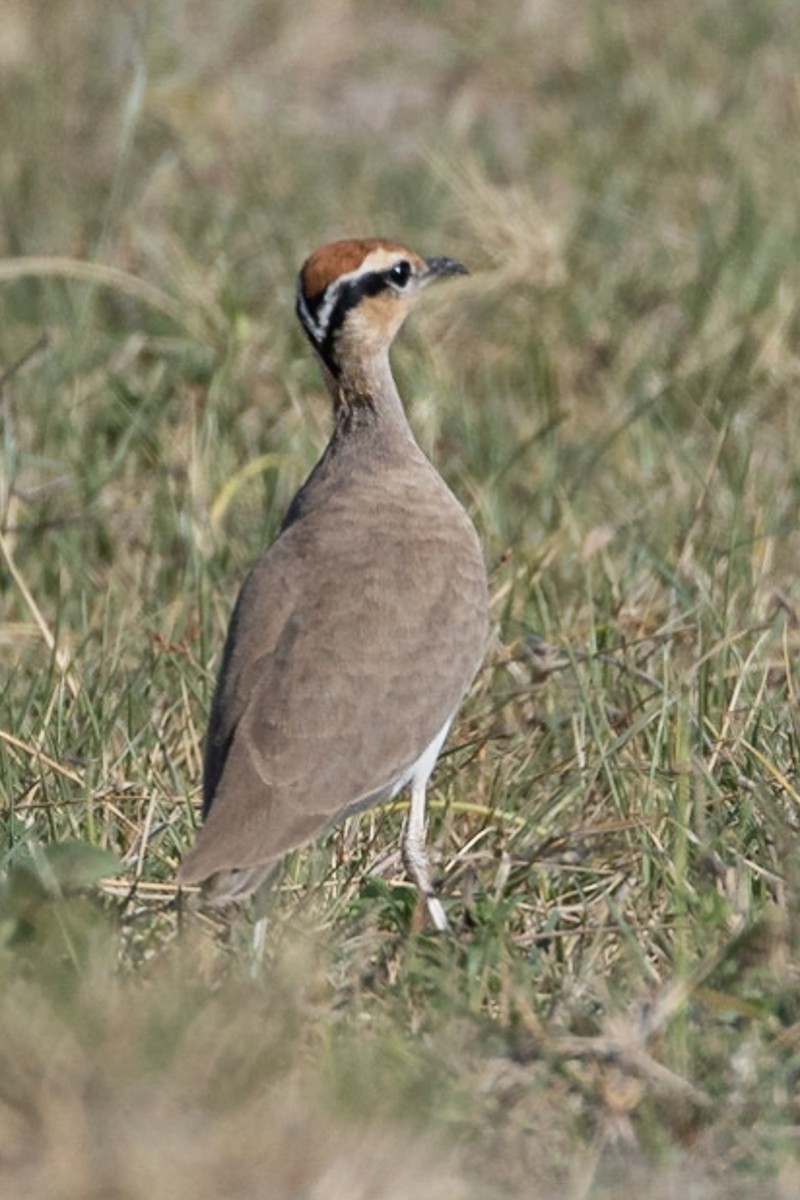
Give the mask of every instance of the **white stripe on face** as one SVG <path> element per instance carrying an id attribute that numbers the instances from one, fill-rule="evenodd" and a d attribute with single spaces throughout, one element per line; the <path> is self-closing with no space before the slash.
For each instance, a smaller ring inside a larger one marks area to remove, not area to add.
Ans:
<path id="1" fill-rule="evenodd" d="M 326 286 L 315 317 L 310 311 L 302 286 L 298 290 L 297 305 L 304 325 L 319 345 L 325 340 L 330 319 L 343 288 L 348 284 L 368 274 L 382 272 L 401 260 L 410 261 L 416 272 L 417 267 L 412 257 L 394 250 L 390 251 L 379 249 L 373 251 L 366 256 L 358 268 L 337 277 Z"/>

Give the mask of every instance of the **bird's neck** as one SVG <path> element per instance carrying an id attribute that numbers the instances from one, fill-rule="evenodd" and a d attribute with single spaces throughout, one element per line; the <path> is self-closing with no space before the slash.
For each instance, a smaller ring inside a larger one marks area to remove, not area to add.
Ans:
<path id="1" fill-rule="evenodd" d="M 391 440 L 414 441 L 413 436 L 392 374 L 388 353 L 384 350 L 374 356 L 360 358 L 356 364 L 350 364 L 336 376 L 326 370 L 325 375 L 327 387 L 333 403 L 335 427 L 335 436 L 346 436 L 349 432 L 370 426 L 379 437 Z"/>
<path id="2" fill-rule="evenodd" d="M 351 480 L 359 471 L 382 472 L 388 464 L 402 463 L 406 473 L 414 462 L 430 472 L 430 464 L 414 438 L 390 369 L 386 351 L 374 358 L 359 357 L 358 364 L 335 374 L 322 358 L 323 373 L 334 411 L 334 429 L 325 451 L 290 506 L 282 526 L 284 530 L 315 509 L 325 504 L 332 488 L 341 486 L 342 475 Z"/>

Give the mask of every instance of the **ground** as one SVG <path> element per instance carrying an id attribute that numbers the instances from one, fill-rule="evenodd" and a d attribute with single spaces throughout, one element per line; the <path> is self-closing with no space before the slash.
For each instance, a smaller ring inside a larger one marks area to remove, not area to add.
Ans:
<path id="1" fill-rule="evenodd" d="M 3 438 L 0 477 L 0 1022 L 0 1181 L 5 1196 L 312 1200 L 516 1200 L 799 1196 L 798 702 L 800 469 L 797 179 L 800 175 L 800 22 L 794 0 L 515 0 L 409 3 L 152 0 L 131 8 L 90 0 L 6 1 L 0 50 L 0 410 Z M 292 314 L 296 269 L 315 245 L 345 235 L 382 234 L 468 263 L 471 277 L 429 294 L 396 345 L 394 368 L 418 438 L 475 518 L 490 567 L 494 637 L 433 780 L 430 839 L 453 937 L 432 936 L 405 880 L 398 851 L 403 802 L 360 816 L 288 860 L 273 898 L 264 960 L 253 965 L 247 911 L 228 921 L 175 905 L 174 871 L 195 830 L 208 700 L 235 591 L 324 444 L 330 420 L 321 380 Z"/>

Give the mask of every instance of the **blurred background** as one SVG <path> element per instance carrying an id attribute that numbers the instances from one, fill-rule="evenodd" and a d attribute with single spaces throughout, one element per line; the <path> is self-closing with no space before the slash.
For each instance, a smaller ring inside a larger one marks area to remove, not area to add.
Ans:
<path id="1" fill-rule="evenodd" d="M 458 0 L 387 5 L 359 0 L 147 0 L 143 3 L 4 0 L 0 44 L 0 600 L 0 1015 L 9 1034 L 0 1055 L 0 1180 L 9 1196 L 308 1197 L 622 1197 L 645 1185 L 652 1196 L 800 1196 L 797 904 L 800 421 L 796 417 L 799 335 L 800 17 L 795 0 Z M 293 314 L 295 274 L 309 251 L 330 238 L 376 234 L 467 262 L 471 277 L 429 296 L 399 340 L 392 359 L 417 437 L 477 521 L 491 574 L 494 642 L 435 779 L 430 830 L 456 939 L 445 944 L 424 932 L 396 852 L 403 804 L 359 818 L 289 861 L 276 897 L 266 964 L 251 978 L 246 927 L 175 911 L 172 877 L 195 826 L 206 711 L 234 594 L 328 437 L 328 403 Z"/>

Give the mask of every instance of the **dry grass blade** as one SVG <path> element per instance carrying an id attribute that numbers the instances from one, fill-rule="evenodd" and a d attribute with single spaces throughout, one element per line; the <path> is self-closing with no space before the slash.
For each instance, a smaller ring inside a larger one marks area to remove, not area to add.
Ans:
<path id="1" fill-rule="evenodd" d="M 81 691 L 77 674 L 71 669 L 69 653 L 62 647 L 58 647 L 54 636 L 41 612 L 37 603 L 23 576 L 16 565 L 5 536 L 0 531 L 0 551 L 12 578 L 24 600 L 26 606 L 37 627 L 46 646 L 53 653 L 57 665 L 73 697 L 77 697 Z"/>
<path id="2" fill-rule="evenodd" d="M 105 264 L 60 256 L 44 257 L 33 256 L 28 258 L 0 259 L 0 283 L 11 283 L 30 278 L 50 278 L 70 280 L 116 291 L 160 312 L 200 342 L 206 337 L 203 325 L 195 319 L 186 304 L 175 299 L 156 286 L 133 274 Z"/>

